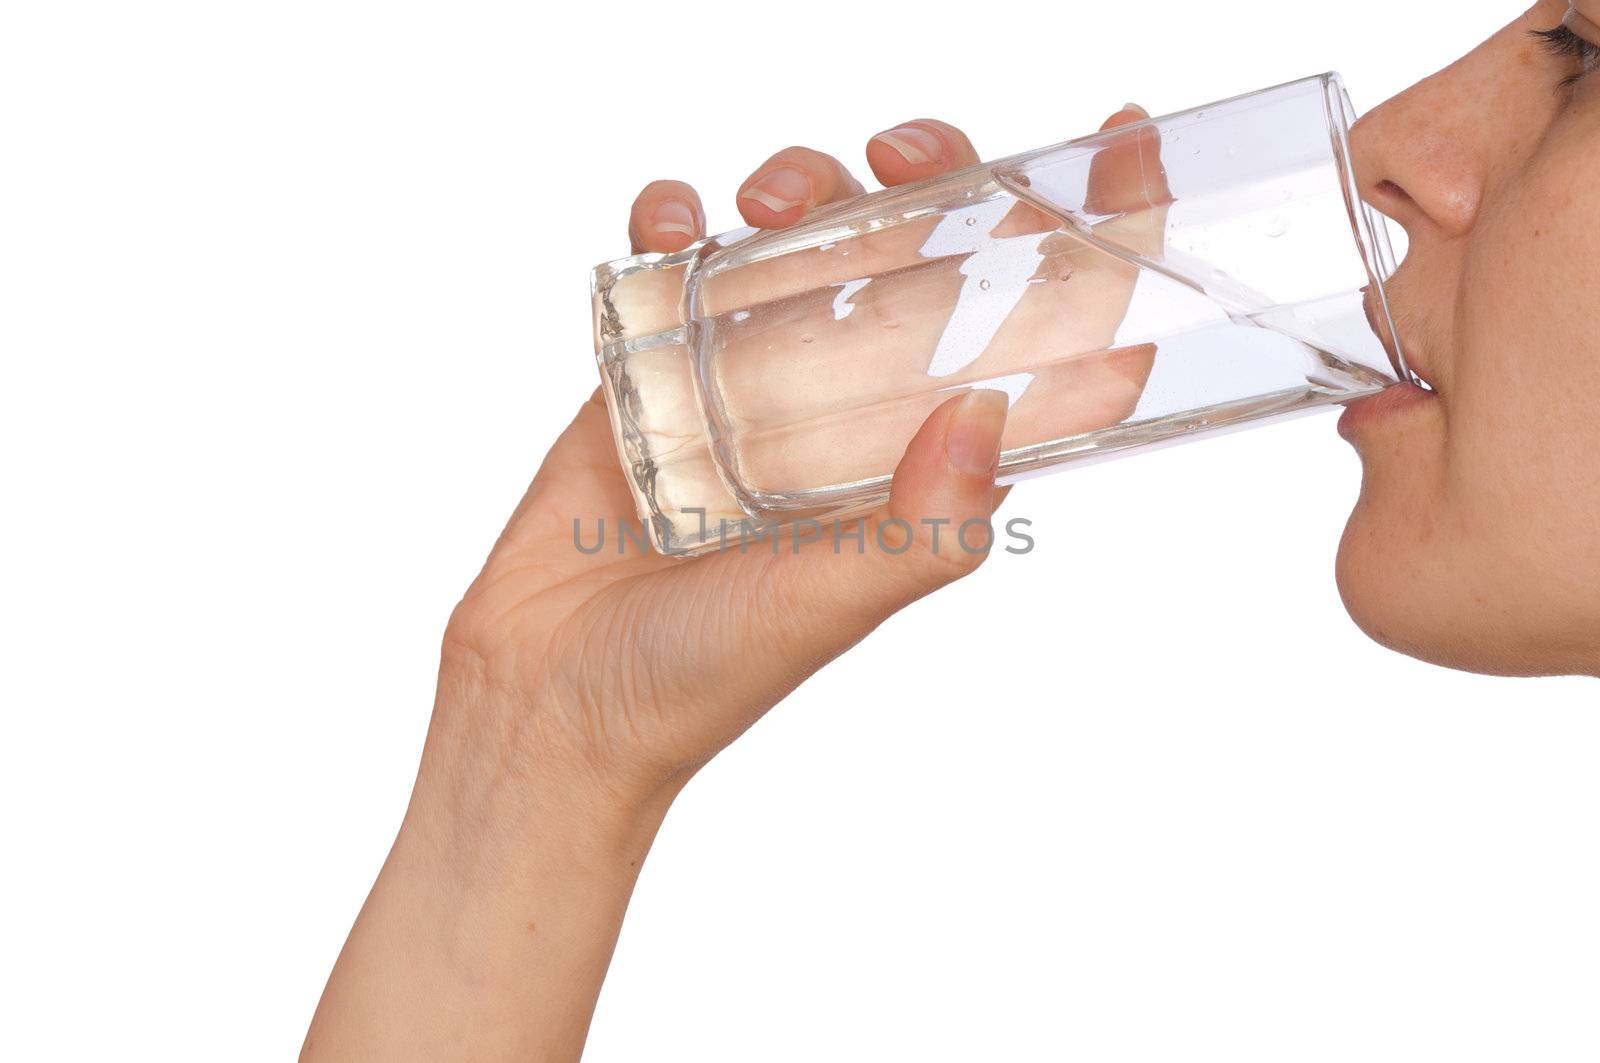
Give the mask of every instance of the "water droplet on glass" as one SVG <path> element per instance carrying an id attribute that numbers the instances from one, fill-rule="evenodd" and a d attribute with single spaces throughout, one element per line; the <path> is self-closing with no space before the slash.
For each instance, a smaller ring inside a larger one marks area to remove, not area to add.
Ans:
<path id="1" fill-rule="evenodd" d="M 883 322 L 883 327 L 886 329 L 895 329 L 899 327 L 900 323 L 898 320 L 887 320 Z"/>
<path id="2" fill-rule="evenodd" d="M 976 218 L 968 216 L 965 220 L 965 224 L 968 226 L 972 226 L 976 224 Z"/>
<path id="3" fill-rule="evenodd" d="M 1073 271 L 1067 271 L 1060 273 L 1057 279 L 1064 282 L 1070 280 L 1073 275 Z"/>
<path id="4" fill-rule="evenodd" d="M 991 282 L 987 279 L 982 279 L 979 284 L 980 290 L 989 290 L 991 286 Z"/>
<path id="5" fill-rule="evenodd" d="M 1265 235 L 1270 238 L 1280 237 L 1286 233 L 1289 227 L 1288 221 L 1281 215 L 1274 215 L 1268 222 L 1265 229 Z"/>
<path id="6" fill-rule="evenodd" d="M 1192 155 L 1197 156 L 1201 154 L 1201 148 L 1197 147 L 1192 150 Z"/>
<path id="7" fill-rule="evenodd" d="M 801 343 L 805 344 L 809 344 L 814 341 L 814 337 L 809 334 L 803 334 L 800 338 Z"/>

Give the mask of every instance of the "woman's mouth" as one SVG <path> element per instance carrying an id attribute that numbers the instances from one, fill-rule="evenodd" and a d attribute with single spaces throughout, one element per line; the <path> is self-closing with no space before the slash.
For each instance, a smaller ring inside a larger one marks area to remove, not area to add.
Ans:
<path id="1" fill-rule="evenodd" d="M 1405 369 L 1396 366 L 1396 371 L 1403 379 L 1379 392 L 1347 404 L 1338 422 L 1338 431 L 1342 437 L 1351 441 L 1362 426 L 1397 415 L 1404 410 L 1438 400 L 1438 392 L 1425 377 L 1417 359 L 1418 349 L 1412 344 L 1400 344 L 1400 348 L 1406 352 Z M 1389 316 L 1379 311 L 1375 293 L 1369 288 L 1362 288 L 1363 309 L 1375 333 L 1381 337 L 1389 331 L 1383 327 Z"/>
<path id="2" fill-rule="evenodd" d="M 1382 391 L 1347 404 L 1339 419 L 1337 427 L 1339 434 L 1347 440 L 1353 441 L 1357 433 L 1365 426 L 1398 415 L 1401 411 L 1438 401 L 1438 393 L 1409 382 L 1401 382 L 1389 386 Z"/>

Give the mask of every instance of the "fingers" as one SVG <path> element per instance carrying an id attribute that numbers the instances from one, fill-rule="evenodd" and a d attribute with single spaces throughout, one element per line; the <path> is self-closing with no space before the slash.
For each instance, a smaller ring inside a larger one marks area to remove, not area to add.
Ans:
<path id="1" fill-rule="evenodd" d="M 827 154 L 805 147 L 788 147 L 769 158 L 741 184 L 737 197 L 738 210 L 746 223 L 759 228 L 776 229 L 794 225 L 814 208 L 863 194 L 864 188 L 840 161 Z M 977 163 L 978 157 L 967 136 L 954 126 L 932 119 L 917 119 L 877 134 L 868 142 L 867 157 L 875 176 L 886 186 L 900 185 Z M 654 181 L 641 192 L 630 211 L 629 232 L 633 253 L 679 251 L 707 235 L 704 211 L 695 189 L 679 181 Z"/>
<path id="2" fill-rule="evenodd" d="M 1171 204 L 1171 195 L 1162 161 L 1159 129 L 1153 125 L 1141 125 L 1125 134 L 1116 136 L 1096 153 L 1090 168 L 1086 207 L 1094 213 L 1108 215 L 1145 210 Z M 1129 103 L 1105 121 L 1100 130 L 1105 132 L 1146 121 L 1149 115 L 1142 107 Z"/>
<path id="3" fill-rule="evenodd" d="M 978 155 L 965 134 L 953 126 L 933 119 L 916 119 L 879 133 L 869 140 L 866 151 L 869 166 L 881 184 L 891 187 L 930 177 L 977 163 Z"/>
<path id="4" fill-rule="evenodd" d="M 836 158 L 806 147 L 788 147 L 769 158 L 742 183 L 736 202 L 746 223 L 761 228 L 784 228 L 796 223 L 814 208 L 864 193 L 863 187 Z M 976 164 L 980 158 L 967 136 L 955 126 L 933 119 L 914 119 L 878 133 L 867 142 L 866 157 L 875 177 L 889 188 Z M 1104 147 L 1094 162 L 1090 191 L 1102 208 L 1159 205 L 1171 199 L 1160 163 L 1159 137 L 1153 126 L 1138 130 L 1127 142 Z M 654 181 L 638 195 L 630 211 L 629 232 L 633 252 L 674 252 L 706 236 L 705 213 L 696 191 L 682 181 Z M 1149 114 L 1136 104 L 1127 104 L 1102 123 L 1101 132 L 1146 120 Z"/>
<path id="5" fill-rule="evenodd" d="M 647 185 L 633 203 L 629 218 L 629 234 L 633 253 L 679 251 L 706 235 L 705 215 L 699 197 L 692 187 L 680 181 L 658 180 Z"/>
<path id="6" fill-rule="evenodd" d="M 862 194 L 863 187 L 836 158 L 805 147 L 789 147 L 775 154 L 753 172 L 740 187 L 737 199 L 738 209 L 747 223 L 760 228 L 783 228 L 794 224 L 814 207 Z"/>
<path id="7" fill-rule="evenodd" d="M 1105 131 L 1135 122 L 1144 120 L 1150 117 L 1147 110 L 1135 103 L 1126 103 L 1116 112 L 1109 116 L 1101 126 L 1100 131 Z"/>

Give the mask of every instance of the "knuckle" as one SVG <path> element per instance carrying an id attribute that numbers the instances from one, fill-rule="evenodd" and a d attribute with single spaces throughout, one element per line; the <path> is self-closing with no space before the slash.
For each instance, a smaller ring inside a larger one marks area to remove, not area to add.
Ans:
<path id="1" fill-rule="evenodd" d="M 955 581 L 975 571 L 982 563 L 986 555 L 982 553 L 970 552 L 953 544 L 941 541 L 937 550 L 929 546 L 924 552 L 926 565 L 940 583 Z"/>
<path id="2" fill-rule="evenodd" d="M 945 524 L 935 528 L 925 525 L 916 529 L 908 556 L 925 578 L 937 586 L 962 578 L 977 569 L 987 557 L 987 551 L 969 550 L 959 538 L 954 524 Z"/>

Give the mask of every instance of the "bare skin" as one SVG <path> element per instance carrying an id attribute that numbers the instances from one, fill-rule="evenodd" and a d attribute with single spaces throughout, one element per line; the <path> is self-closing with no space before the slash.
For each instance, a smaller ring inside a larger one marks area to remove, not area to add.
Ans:
<path id="1" fill-rule="evenodd" d="M 1437 390 L 1415 402 L 1357 404 L 1343 425 L 1363 461 L 1365 482 L 1339 551 L 1338 581 L 1347 609 L 1368 634 L 1395 649 L 1451 667 L 1506 674 L 1600 673 L 1600 420 L 1600 301 L 1600 203 L 1590 178 L 1600 160 L 1600 77 L 1591 75 L 1565 87 L 1562 79 L 1583 73 L 1582 59 L 1555 54 L 1531 32 L 1553 29 L 1573 10 L 1575 27 L 1600 46 L 1600 2 L 1538 3 L 1467 56 L 1363 117 L 1352 138 L 1363 193 L 1408 230 L 1410 251 L 1389 288 L 1401 338 L 1417 369 Z"/>
<path id="2" fill-rule="evenodd" d="M 672 800 L 692 774 L 798 684 L 898 609 L 975 569 L 982 555 L 936 550 L 921 531 L 904 554 L 807 549 L 718 554 L 683 564 L 645 555 L 586 557 L 570 549 L 571 513 L 632 516 L 603 408 L 591 398 L 552 450 L 446 630 L 435 711 L 412 800 L 397 840 L 334 970 L 305 1042 L 302 1059 L 577 1059 L 639 867 Z M 1363 193 L 1407 228 L 1411 251 L 1390 289 L 1399 332 L 1434 394 L 1393 392 L 1355 405 L 1342 426 L 1364 460 L 1364 486 L 1339 554 L 1338 583 L 1350 612 L 1370 635 L 1405 652 L 1452 666 L 1499 673 L 1600 672 L 1600 344 L 1600 201 L 1589 178 L 1600 164 L 1600 77 L 1560 86 L 1584 64 L 1528 35 L 1560 25 L 1569 8 L 1547 0 L 1456 64 L 1379 108 L 1360 122 L 1353 139 Z M 999 498 L 992 484 L 1006 402 L 977 391 L 936 408 L 905 450 L 889 504 L 866 520 L 878 528 L 894 517 L 986 518 Z M 741 187 L 737 207 L 752 226 L 782 228 L 863 188 L 834 158 L 791 148 L 765 161 Z M 866 159 L 883 185 L 901 184 L 977 161 L 966 135 L 943 123 L 920 119 L 871 139 Z M 705 235 L 705 212 L 690 185 L 661 181 L 645 188 L 628 218 L 634 250 L 676 251 Z M 1600 50 L 1600 0 L 1578 0 L 1570 28 Z M 1107 124 L 1135 122 L 1143 114 L 1128 108 Z"/>
<path id="3" fill-rule="evenodd" d="M 865 519 L 867 542 L 888 542 L 894 550 L 836 551 L 818 542 L 799 549 L 730 551 L 686 561 L 636 552 L 586 555 L 572 548 L 572 514 L 593 514 L 614 522 L 634 517 L 603 404 L 592 396 L 556 443 L 447 627 L 434 715 L 412 800 L 395 844 L 333 972 L 303 1048 L 303 1059 L 577 1059 L 638 869 L 672 800 L 693 773 L 802 681 L 901 608 L 977 568 L 985 555 L 935 544 L 933 520 L 948 529 L 990 515 L 1002 494 L 993 486 L 1007 410 L 1003 393 L 977 390 L 940 404 L 918 428 L 896 470 L 890 503 Z M 741 193 L 738 207 L 752 225 L 775 228 L 794 224 L 810 210 L 862 190 L 837 160 L 807 149 L 787 149 L 759 168 L 742 192 L 776 167 L 804 180 L 796 205 L 775 211 L 783 185 L 764 199 Z M 628 223 L 635 250 L 676 250 L 705 235 L 704 212 L 692 187 L 655 181 L 636 200 Z M 978 156 L 959 130 L 926 120 L 941 145 L 928 161 L 912 162 L 874 140 L 867 154 L 879 179 L 891 186 L 975 163 Z M 1126 107 L 1106 125 L 1134 123 L 1147 115 Z"/>

